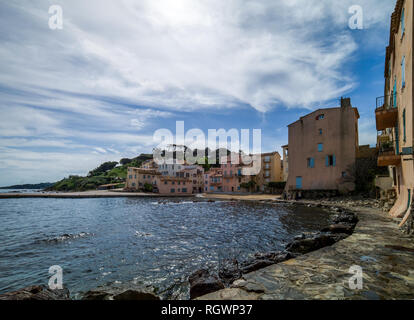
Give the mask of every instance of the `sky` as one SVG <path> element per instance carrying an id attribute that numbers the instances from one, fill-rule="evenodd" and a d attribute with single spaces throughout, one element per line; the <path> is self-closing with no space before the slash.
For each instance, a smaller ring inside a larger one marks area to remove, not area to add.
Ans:
<path id="1" fill-rule="evenodd" d="M 135 157 L 141 153 L 151 153 L 154 146 L 153 134 L 157 129 L 165 128 L 175 132 L 176 121 L 184 121 L 185 131 L 198 127 L 207 134 L 207 129 L 262 129 L 262 151 L 278 151 L 288 140 L 287 125 L 317 108 L 338 107 L 340 96 L 349 97 L 361 116 L 359 123 L 360 144 L 376 144 L 375 97 L 383 95 L 385 48 L 388 43 L 390 17 L 395 5 L 395 0 L 120 0 L 21 1 L 10 0 L 0 2 L 0 186 L 57 181 L 69 175 L 83 175 L 103 162 Z M 349 7 L 359 4 L 363 14 L 363 29 L 351 29 Z M 55 13 L 48 10 L 53 4 L 62 7 L 62 29 L 50 29 L 49 20 Z"/>

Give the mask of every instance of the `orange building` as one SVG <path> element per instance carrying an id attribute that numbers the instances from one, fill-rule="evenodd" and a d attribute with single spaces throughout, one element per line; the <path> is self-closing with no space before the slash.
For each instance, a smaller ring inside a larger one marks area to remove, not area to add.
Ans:
<path id="1" fill-rule="evenodd" d="M 413 88 L 412 84 L 413 76 L 413 1 L 403 0 L 398 0 L 391 18 L 391 23 L 389 45 L 386 49 L 386 55 L 384 75 L 385 79 L 384 96 L 377 98 L 375 114 L 377 130 L 379 131 L 378 140 L 378 166 L 388 166 L 397 196 L 397 201 L 389 213 L 395 217 L 404 217 L 402 226 L 409 216 L 414 190 L 414 172 L 413 149 L 414 136 L 413 127 L 414 114 L 413 109 Z"/>
<path id="2" fill-rule="evenodd" d="M 303 117 L 288 126 L 289 130 L 289 144 L 283 148 L 289 150 L 288 165 L 289 172 L 286 187 L 287 192 L 293 191 L 310 190 L 328 190 L 344 192 L 351 191 L 356 187 L 353 183 L 347 182 L 342 178 L 346 177 L 351 166 L 355 163 L 358 146 L 358 124 L 359 114 L 357 108 L 353 108 L 349 98 L 341 99 L 341 106 L 335 108 L 319 109 Z"/>

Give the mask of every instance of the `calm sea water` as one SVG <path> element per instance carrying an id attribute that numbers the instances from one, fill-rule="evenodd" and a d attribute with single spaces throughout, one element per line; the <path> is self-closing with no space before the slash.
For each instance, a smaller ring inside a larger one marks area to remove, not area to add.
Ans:
<path id="1" fill-rule="evenodd" d="M 34 284 L 47 284 L 49 277 L 48 270 L 51 265 L 60 265 L 63 269 L 63 282 L 74 298 L 80 298 L 83 292 L 101 285 L 138 282 L 154 286 L 168 298 L 188 298 L 187 276 L 200 268 L 216 268 L 220 259 L 236 257 L 240 259 L 247 258 L 257 252 L 264 252 L 281 248 L 295 236 L 302 232 L 315 231 L 328 224 L 329 213 L 320 209 L 278 204 L 226 201 L 210 203 L 182 199 L 176 204 L 177 199 L 111 198 L 95 199 L 0 199 L 0 294 Z M 168 201 L 164 205 L 158 201 Z"/>

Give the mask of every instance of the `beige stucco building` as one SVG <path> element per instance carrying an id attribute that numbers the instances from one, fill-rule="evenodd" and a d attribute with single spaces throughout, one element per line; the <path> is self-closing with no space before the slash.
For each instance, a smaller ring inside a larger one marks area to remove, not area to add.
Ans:
<path id="1" fill-rule="evenodd" d="M 283 180 L 282 160 L 280 154 L 277 152 L 273 152 L 269 153 L 265 153 L 261 154 L 261 166 L 259 174 L 255 175 L 253 179 L 256 184 L 256 191 L 261 192 L 265 191 L 267 185 L 271 182 L 282 182 Z"/>
<path id="2" fill-rule="evenodd" d="M 160 173 L 154 169 L 147 169 L 141 168 L 129 167 L 127 173 L 127 177 L 125 187 L 126 189 L 131 190 L 143 191 L 146 184 L 151 185 L 155 189 L 159 188 L 158 187 Z"/>
<path id="3" fill-rule="evenodd" d="M 379 151 L 378 166 L 388 166 L 392 177 L 397 196 L 397 200 L 390 212 L 391 216 L 408 218 L 409 207 L 412 201 L 414 185 L 413 137 L 413 88 L 412 84 L 413 76 L 413 57 L 412 53 L 413 43 L 413 0 L 398 0 L 391 18 L 390 38 L 389 45 L 386 49 L 384 96 L 377 98 L 376 113 L 376 125 L 379 132 L 378 139 L 378 147 Z"/>
<path id="4" fill-rule="evenodd" d="M 341 99 L 341 106 L 335 108 L 319 109 L 303 117 L 288 126 L 289 130 L 289 139 L 288 148 L 289 152 L 288 163 L 289 173 L 285 191 L 312 190 L 330 190 L 344 192 L 353 190 L 355 186 L 345 179 L 351 166 L 354 165 L 358 148 L 358 124 L 359 114 L 357 108 L 352 107 L 350 98 Z"/>

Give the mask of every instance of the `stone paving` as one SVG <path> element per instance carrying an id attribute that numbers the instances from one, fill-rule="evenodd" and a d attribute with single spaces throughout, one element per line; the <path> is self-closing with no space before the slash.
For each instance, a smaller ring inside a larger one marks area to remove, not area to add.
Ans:
<path id="1" fill-rule="evenodd" d="M 358 213 L 359 221 L 352 236 L 335 244 L 288 261 L 278 264 L 244 275 L 242 279 L 235 281 L 230 288 L 224 289 L 198 298 L 202 300 L 268 300 L 295 299 L 336 300 L 347 299 L 351 300 L 404 299 L 414 299 L 414 239 L 399 230 L 397 221 L 378 209 L 354 207 L 354 211 Z M 349 272 L 350 267 L 356 265 L 362 267 L 363 273 L 363 290 L 350 289 L 349 279 L 354 275 Z"/>

